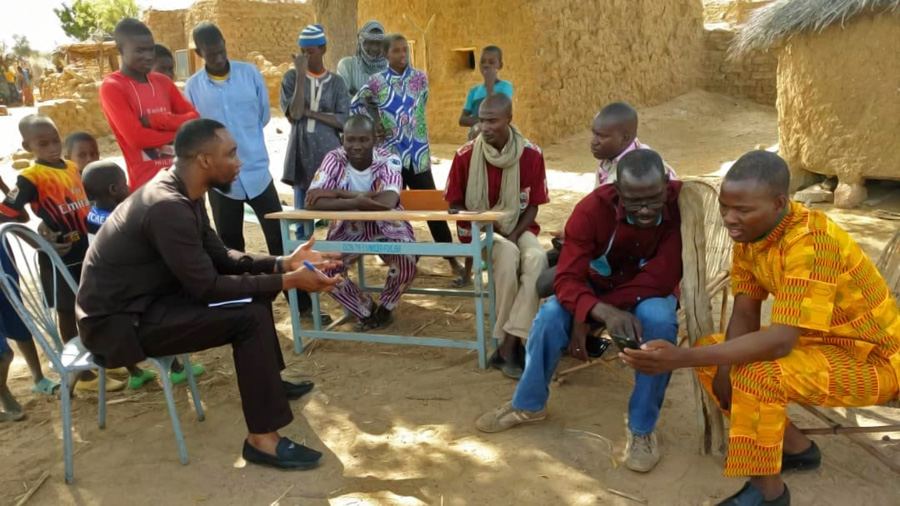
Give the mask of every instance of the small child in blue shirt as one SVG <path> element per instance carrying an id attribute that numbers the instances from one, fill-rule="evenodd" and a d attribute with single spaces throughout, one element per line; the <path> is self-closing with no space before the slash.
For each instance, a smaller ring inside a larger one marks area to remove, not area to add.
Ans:
<path id="1" fill-rule="evenodd" d="M 82 173 L 82 179 L 88 198 L 92 203 L 86 220 L 89 243 L 92 242 L 100 228 L 114 209 L 130 195 L 130 191 L 127 182 L 124 170 L 115 163 L 110 161 L 95 161 L 86 165 Z"/>
<path id="2" fill-rule="evenodd" d="M 498 73 L 503 68 L 502 51 L 498 46 L 488 46 L 483 49 L 480 59 L 480 70 L 485 83 L 475 85 L 469 90 L 465 104 L 459 120 L 459 126 L 469 127 L 469 140 L 474 139 L 480 133 L 478 113 L 481 102 L 489 95 L 495 93 L 502 93 L 513 99 L 513 85 L 508 81 L 498 79 Z"/>
<path id="3" fill-rule="evenodd" d="M 87 195 L 92 204 L 86 219 L 88 238 L 89 243 L 94 241 L 99 230 L 117 206 L 129 197 L 130 191 L 126 178 L 125 171 L 115 163 L 110 161 L 97 161 L 87 164 L 82 174 L 82 181 Z M 142 388 L 145 383 L 156 378 L 156 372 L 141 369 L 135 365 L 127 368 L 129 373 L 128 388 L 134 390 Z M 174 385 L 186 381 L 187 376 L 183 366 L 177 358 L 172 363 L 170 378 Z M 194 376 L 198 376 L 204 372 L 204 367 L 200 364 L 192 364 L 192 369 Z"/>

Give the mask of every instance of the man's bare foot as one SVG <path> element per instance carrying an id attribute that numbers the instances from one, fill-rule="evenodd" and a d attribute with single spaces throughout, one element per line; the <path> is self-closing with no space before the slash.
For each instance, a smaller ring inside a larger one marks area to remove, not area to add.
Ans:
<path id="1" fill-rule="evenodd" d="M 0 390 L 0 405 L 2 403 L 3 411 L 11 413 L 17 413 L 23 411 L 22 406 L 19 404 L 6 386 L 3 386 Z"/>

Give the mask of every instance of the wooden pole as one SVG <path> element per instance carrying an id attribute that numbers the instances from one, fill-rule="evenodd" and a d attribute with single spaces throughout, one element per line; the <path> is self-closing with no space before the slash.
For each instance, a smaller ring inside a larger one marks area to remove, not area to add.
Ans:
<path id="1" fill-rule="evenodd" d="M 867 439 L 861 437 L 857 434 L 853 433 L 842 432 L 841 434 L 848 438 L 852 442 L 874 457 L 886 466 L 896 473 L 900 474 L 900 465 L 872 446 Z M 812 406 L 799 405 L 805 410 L 828 425 L 835 426 L 840 426 L 841 424 Z"/>
<path id="2" fill-rule="evenodd" d="M 807 435 L 825 435 L 848 434 L 875 433 L 890 432 L 900 432 L 900 425 L 869 426 L 849 427 L 838 424 L 830 428 L 814 428 L 798 429 L 803 433 Z"/>

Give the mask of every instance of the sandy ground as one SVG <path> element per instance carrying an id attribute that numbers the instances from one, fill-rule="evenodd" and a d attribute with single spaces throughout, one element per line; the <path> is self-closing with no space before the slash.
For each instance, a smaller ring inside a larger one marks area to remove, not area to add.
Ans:
<path id="1" fill-rule="evenodd" d="M 674 373 L 658 429 L 664 459 L 650 475 L 636 475 L 621 464 L 624 441 L 624 414 L 630 392 L 630 373 L 615 360 L 576 374 L 562 387 L 552 387 L 548 421 L 494 435 L 479 434 L 472 424 L 476 416 L 510 398 L 516 384 L 495 371 L 478 371 L 474 353 L 456 350 L 324 341 L 299 356 L 292 355 L 289 314 L 282 298 L 274 305 L 289 377 L 314 380 L 318 387 L 308 398 L 294 403 L 295 421 L 282 433 L 326 453 L 322 466 L 313 472 L 289 473 L 247 466 L 240 459 L 240 445 L 245 433 L 231 359 L 226 348 L 195 355 L 208 368 L 199 385 L 208 419 L 197 423 L 184 388 L 177 388 L 176 396 L 191 461 L 185 468 L 178 464 L 176 448 L 160 388 L 154 384 L 145 392 L 112 394 L 106 430 L 96 428 L 97 398 L 82 396 L 74 401 L 76 485 L 66 486 L 63 480 L 58 401 L 29 394 L 30 378 L 21 359 L 14 364 L 10 386 L 29 412 L 26 422 L 0 425 L 0 504 L 13 504 L 46 469 L 51 475 L 28 504 L 101 504 L 344 505 L 392 504 L 415 505 L 639 505 L 608 490 L 612 489 L 646 500 L 649 505 L 709 505 L 742 486 L 740 480 L 721 477 L 722 458 L 698 455 L 696 413 L 688 370 Z M 703 92 L 693 92 L 663 105 L 641 110 L 641 140 L 660 150 L 681 175 L 711 173 L 750 148 L 776 143 L 775 109 Z M 822 470 L 788 477 L 796 505 L 896 504 L 900 486 L 889 470 L 843 437 L 817 437 L 825 455 Z M 592 186 L 594 163 L 587 148 L 587 131 L 544 148 L 553 203 L 543 208 L 538 219 L 547 231 L 561 228 L 573 204 Z M 473 303 L 459 299 L 406 296 L 402 301 L 391 333 L 473 338 Z M 875 257 L 899 224 L 878 219 L 865 209 L 832 214 Z M 419 286 L 446 286 L 451 279 L 444 263 L 424 258 L 420 263 Z M 896 412 L 874 409 L 833 411 L 868 424 L 896 423 Z M 276 119 L 267 131 L 274 160 L 282 160 L 286 124 Z M 444 182 L 454 146 L 441 145 L 434 152 L 445 160 L 434 168 L 439 186 Z M 873 442 L 900 463 L 899 434 L 890 434 L 891 440 Z M 247 224 L 250 249 L 262 251 L 263 242 L 257 226 Z M 820 426 L 799 410 L 791 413 L 801 426 Z M 327 298 L 324 306 L 335 316 L 339 309 Z M 369 260 L 376 281 L 384 270 Z M 8 120 L 0 118 L 0 134 L 8 130 Z M 419 238 L 428 239 L 427 230 L 417 227 Z"/>

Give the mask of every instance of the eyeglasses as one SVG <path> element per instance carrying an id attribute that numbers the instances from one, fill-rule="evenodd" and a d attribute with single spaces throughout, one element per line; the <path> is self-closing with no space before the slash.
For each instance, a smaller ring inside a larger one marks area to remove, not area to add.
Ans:
<path id="1" fill-rule="evenodd" d="M 666 201 L 651 201 L 637 202 L 633 203 L 631 202 L 627 202 L 623 200 L 622 203 L 624 209 L 629 212 L 634 213 L 639 212 L 645 207 L 651 211 L 655 211 L 659 210 L 664 207 Z"/>

